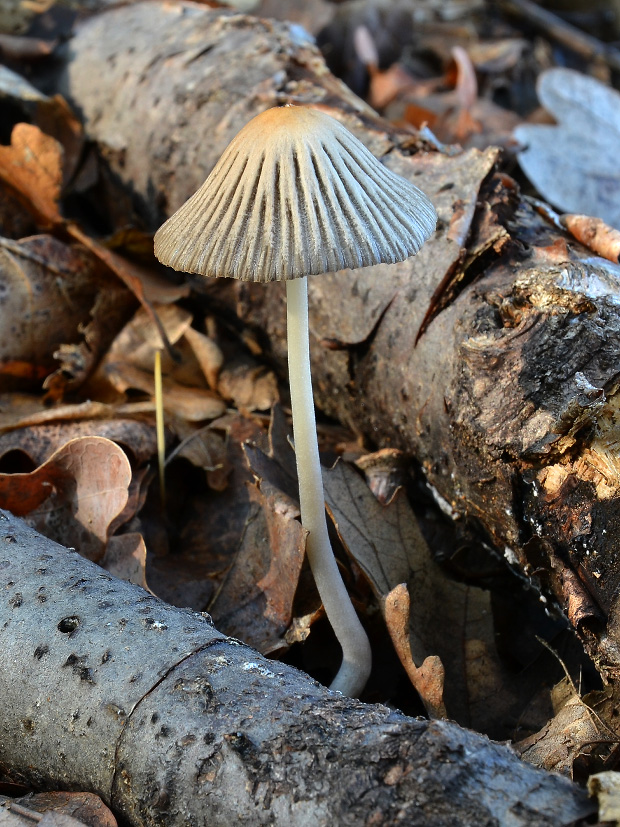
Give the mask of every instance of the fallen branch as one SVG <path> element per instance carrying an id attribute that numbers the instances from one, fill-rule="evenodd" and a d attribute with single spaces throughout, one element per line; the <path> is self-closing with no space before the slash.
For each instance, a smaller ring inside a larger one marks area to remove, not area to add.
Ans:
<path id="1" fill-rule="evenodd" d="M 218 633 L 206 616 L 171 607 L 135 586 L 116 579 L 93 563 L 41 536 L 6 512 L 0 512 L 0 644 L 5 665 L 0 672 L 0 767 L 19 779 L 43 788 L 81 789 L 95 792 L 132 825 L 228 827 L 238 821 L 258 825 L 344 825 L 412 823 L 435 826 L 476 823 L 534 827 L 567 825 L 594 810 L 583 791 L 567 780 L 523 765 L 509 749 L 448 722 L 411 719 L 381 706 L 369 706 L 331 692 L 293 668 L 267 660 L 248 647 Z"/>

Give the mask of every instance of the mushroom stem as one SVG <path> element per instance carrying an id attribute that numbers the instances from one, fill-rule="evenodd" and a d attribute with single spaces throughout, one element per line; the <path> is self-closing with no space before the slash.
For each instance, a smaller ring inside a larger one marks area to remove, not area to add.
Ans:
<path id="1" fill-rule="evenodd" d="M 330 687 L 354 698 L 363 690 L 371 670 L 371 652 L 368 638 L 354 609 L 338 568 L 328 535 L 320 461 L 319 456 L 310 368 L 307 278 L 303 277 L 286 281 L 287 298 L 288 360 L 294 437 L 302 524 L 309 532 L 306 549 L 309 562 L 325 611 L 343 651 L 342 664 Z"/>

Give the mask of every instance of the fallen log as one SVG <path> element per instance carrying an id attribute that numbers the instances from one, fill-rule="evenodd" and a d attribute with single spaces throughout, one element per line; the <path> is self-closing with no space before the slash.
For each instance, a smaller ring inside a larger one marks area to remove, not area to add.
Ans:
<path id="1" fill-rule="evenodd" d="M 530 827 L 567 825 L 595 810 L 584 791 L 566 779 L 540 771 L 520 761 L 510 749 L 448 722 L 412 719 L 384 707 L 366 705 L 328 690 L 294 668 L 266 659 L 248 647 L 217 632 L 207 616 L 169 606 L 140 588 L 115 578 L 91 562 L 40 535 L 7 512 L 0 512 L 0 641 L 4 664 L 0 674 L 0 768 L 40 789 L 92 790 L 132 826 L 228 827 L 238 821 L 255 825 L 343 825 L 413 823 L 422 825 L 489 824 Z"/>
<path id="2" fill-rule="evenodd" d="M 620 267 L 593 255 L 546 220 L 497 169 L 497 150 L 440 152 L 427 136 L 400 133 L 380 118 L 328 72 L 317 50 L 286 25 L 183 3 L 173 5 L 154 2 L 114 10 L 86 22 L 71 41 L 58 85 L 83 115 L 88 134 L 95 140 L 114 174 L 132 193 L 136 214 L 153 230 L 201 184 L 225 145 L 245 122 L 260 111 L 283 102 L 320 106 L 339 118 L 392 169 L 414 181 L 434 202 L 440 218 L 437 233 L 416 258 L 400 264 L 310 279 L 312 351 L 316 399 L 323 410 L 368 437 L 415 455 L 442 504 L 456 519 L 476 523 L 510 561 L 548 587 L 565 610 L 606 682 L 615 683 L 620 664 L 617 531 L 620 497 L 617 425 L 620 329 L 617 299 Z M 285 362 L 284 293 L 276 286 L 203 284 L 199 287 L 241 318 L 275 362 Z"/>

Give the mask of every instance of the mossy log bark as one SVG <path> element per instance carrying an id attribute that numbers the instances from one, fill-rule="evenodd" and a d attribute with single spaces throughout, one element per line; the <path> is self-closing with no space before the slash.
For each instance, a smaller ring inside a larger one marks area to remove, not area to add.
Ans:
<path id="1" fill-rule="evenodd" d="M 567 780 L 524 765 L 508 748 L 449 723 L 411 719 L 380 706 L 369 706 L 327 690 L 294 668 L 269 661 L 248 647 L 217 632 L 207 616 L 171 607 L 135 586 L 116 579 L 92 563 L 40 535 L 6 512 L 0 512 L 0 640 L 4 665 L 0 673 L 0 768 L 38 787 L 94 791 L 133 826 L 226 827 L 234 823 L 283 825 L 376 825 L 402 823 L 426 825 L 487 824 L 560 827 L 593 810 L 584 792 Z"/>
<path id="2" fill-rule="evenodd" d="M 510 179 L 496 171 L 496 150 L 443 153 L 422 137 L 396 132 L 328 72 L 319 53 L 283 24 L 209 10 L 194 4 L 138 4 L 103 14 L 83 25 L 69 46 L 59 86 L 82 113 L 89 135 L 96 140 L 114 175 L 132 192 L 135 211 L 152 230 L 199 186 L 232 136 L 257 112 L 283 102 L 321 106 L 339 118 L 390 167 L 409 178 L 432 197 L 440 217 L 437 233 L 416 258 L 400 264 L 310 279 L 313 370 L 318 405 L 380 445 L 392 444 L 417 457 L 432 485 L 457 518 L 475 520 L 510 561 L 546 582 L 569 615 L 605 680 L 615 684 L 620 666 L 619 535 L 618 378 L 620 371 L 619 267 L 592 255 L 553 226 L 523 199 Z M 205 284 L 201 287 L 237 313 L 276 360 L 285 363 L 285 312 L 282 285 Z"/>

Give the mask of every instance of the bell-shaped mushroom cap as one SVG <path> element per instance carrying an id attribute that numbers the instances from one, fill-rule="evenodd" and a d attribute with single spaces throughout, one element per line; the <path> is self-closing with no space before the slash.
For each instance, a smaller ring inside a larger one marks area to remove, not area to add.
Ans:
<path id="1" fill-rule="evenodd" d="M 260 282 L 289 279 L 320 273 L 401 261 L 417 252 L 436 227 L 436 213 L 429 199 L 417 188 L 385 167 L 340 122 L 317 110 L 288 106 L 267 110 L 250 121 L 231 142 L 203 185 L 155 234 L 155 255 L 165 264 L 181 271 Z"/>

